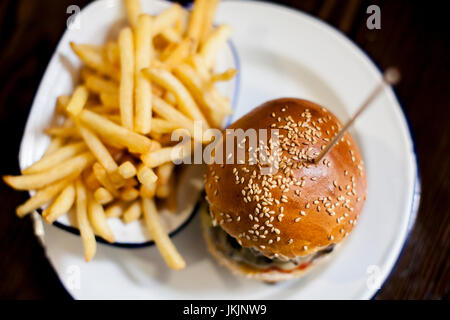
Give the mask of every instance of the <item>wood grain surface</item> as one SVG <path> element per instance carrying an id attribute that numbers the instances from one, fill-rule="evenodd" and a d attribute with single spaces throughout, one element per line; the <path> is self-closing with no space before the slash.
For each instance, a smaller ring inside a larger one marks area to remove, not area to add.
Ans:
<path id="1" fill-rule="evenodd" d="M 285 0 L 278 3 L 301 10 L 326 21 L 344 33 L 366 52 L 381 69 L 394 65 L 400 68 L 404 78 L 395 91 L 409 120 L 415 140 L 422 185 L 422 197 L 416 222 L 395 268 L 375 298 L 380 299 L 449 299 L 450 267 L 449 253 L 450 207 L 450 44 L 446 13 L 440 1 L 365 0 Z M 0 101 L 1 175 L 18 173 L 18 149 L 25 123 L 32 101 L 51 55 L 66 27 L 67 7 L 74 4 L 84 7 L 89 1 L 79 0 L 1 0 L 0 5 Z M 66 292 L 46 258 L 43 250 L 34 236 L 30 217 L 21 220 L 14 215 L 15 207 L 27 198 L 26 192 L 13 191 L 1 181 L 0 186 L 0 299 L 70 299 L 70 295 Z M 366 26 L 367 15 L 366 10 L 370 4 L 377 4 L 381 9 L 381 30 L 368 30 Z"/>

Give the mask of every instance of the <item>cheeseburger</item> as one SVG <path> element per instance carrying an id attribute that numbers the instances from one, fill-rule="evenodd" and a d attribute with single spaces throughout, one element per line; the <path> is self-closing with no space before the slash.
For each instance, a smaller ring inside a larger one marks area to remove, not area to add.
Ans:
<path id="1" fill-rule="evenodd" d="M 366 197 L 366 178 L 363 160 L 355 143 L 348 132 L 318 163 L 315 159 L 342 127 L 340 121 L 326 108 L 305 100 L 286 98 L 270 101 L 258 107 L 235 122 L 223 133 L 221 143 L 225 160 L 221 163 L 216 162 L 208 165 L 205 181 L 206 198 L 209 205 L 209 213 L 202 217 L 205 238 L 209 249 L 216 259 L 235 273 L 268 282 L 275 282 L 301 276 L 317 262 L 330 253 L 348 236 L 358 222 Z M 251 143 L 249 136 L 239 137 L 235 134 L 236 130 L 243 132 L 256 132 L 258 143 L 256 149 Z M 244 152 L 245 160 L 231 161 L 239 151 Z M 227 142 L 235 142 L 234 153 L 226 149 Z"/>

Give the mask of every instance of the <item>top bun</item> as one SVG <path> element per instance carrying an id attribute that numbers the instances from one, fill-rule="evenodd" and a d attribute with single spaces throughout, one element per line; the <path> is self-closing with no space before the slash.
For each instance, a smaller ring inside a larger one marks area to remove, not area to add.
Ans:
<path id="1" fill-rule="evenodd" d="M 249 140 L 236 142 L 238 148 L 245 148 L 245 164 L 208 164 L 205 187 L 212 219 L 243 246 L 255 248 L 268 257 L 277 257 L 281 259 L 290 259 L 311 254 L 332 244 L 338 243 L 351 232 L 359 217 L 366 197 L 366 179 L 364 165 L 359 151 L 350 134 L 346 133 L 318 164 L 313 164 L 310 160 L 316 157 L 342 126 L 339 120 L 327 109 L 317 104 L 304 100 L 289 98 L 270 101 L 258 107 L 232 124 L 228 129 L 278 129 L 280 153 L 278 170 L 270 174 L 262 174 L 264 165 L 251 163 L 248 158 L 255 154 L 248 145 Z M 223 140 L 232 139 L 234 135 L 223 133 Z M 269 131 L 266 145 L 270 144 L 273 136 Z M 258 142 L 261 137 L 258 133 Z"/>

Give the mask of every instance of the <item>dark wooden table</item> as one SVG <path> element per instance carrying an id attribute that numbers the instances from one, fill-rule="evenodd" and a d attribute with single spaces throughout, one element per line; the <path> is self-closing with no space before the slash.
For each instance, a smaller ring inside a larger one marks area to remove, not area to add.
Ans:
<path id="1" fill-rule="evenodd" d="M 343 32 L 365 50 L 381 69 L 396 64 L 402 71 L 403 79 L 396 92 L 409 120 L 415 139 L 422 184 L 422 198 L 416 222 L 397 264 L 391 275 L 377 295 L 375 299 L 449 299 L 450 267 L 449 252 L 450 176 L 450 40 L 446 12 L 440 2 L 389 0 L 285 0 L 280 2 L 319 17 Z M 73 3 L 83 7 L 88 0 L 1 0 L 0 5 L 0 134 L 2 141 L 0 175 L 18 172 L 17 154 L 24 126 L 33 97 L 53 51 L 66 26 L 66 8 Z M 43 250 L 34 236 L 30 218 L 18 219 L 14 213 L 14 208 L 26 199 L 26 194 L 11 190 L 1 182 L 0 187 L 1 216 L 0 221 L 0 298 L 19 299 L 51 298 L 70 299 L 46 258 Z M 366 26 L 367 15 L 366 10 L 370 4 L 377 4 L 381 9 L 381 30 L 368 30 Z"/>

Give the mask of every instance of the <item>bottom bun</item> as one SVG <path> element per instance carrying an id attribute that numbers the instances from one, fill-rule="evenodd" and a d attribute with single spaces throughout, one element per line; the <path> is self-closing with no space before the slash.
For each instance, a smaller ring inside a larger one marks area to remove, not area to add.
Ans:
<path id="1" fill-rule="evenodd" d="M 324 258 L 330 256 L 330 254 L 323 255 L 318 258 L 313 260 L 306 265 L 301 266 L 297 269 L 287 271 L 275 270 L 269 270 L 259 269 L 243 262 L 234 260 L 229 257 L 218 250 L 214 240 L 212 239 L 210 230 L 211 226 L 211 221 L 206 204 L 202 206 L 201 215 L 203 234 L 209 251 L 218 262 L 219 264 L 228 268 L 234 274 L 261 281 L 270 283 L 274 283 L 301 277 L 313 268 L 320 261 L 327 260 Z"/>

